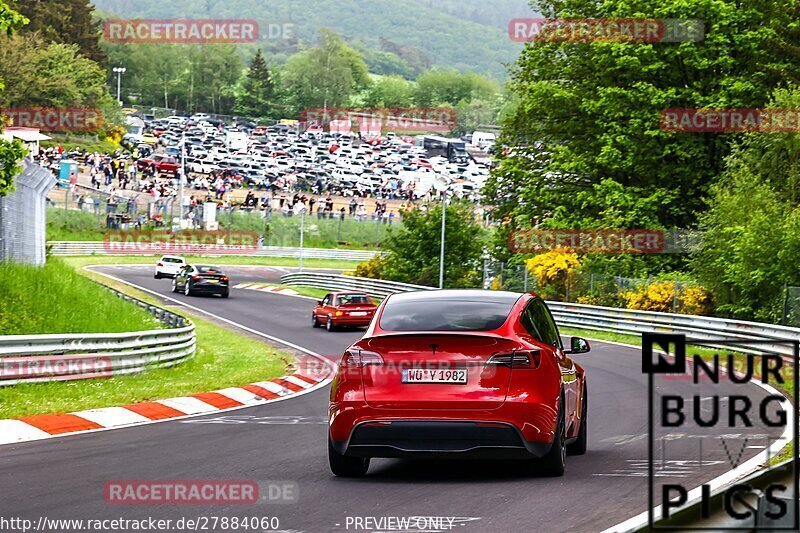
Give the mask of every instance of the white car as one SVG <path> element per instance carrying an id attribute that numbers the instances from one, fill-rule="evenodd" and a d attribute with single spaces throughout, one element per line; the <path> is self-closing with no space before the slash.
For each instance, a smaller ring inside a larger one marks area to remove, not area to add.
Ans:
<path id="1" fill-rule="evenodd" d="M 186 265 L 186 262 L 184 258 L 179 256 L 165 256 L 160 257 L 155 267 L 154 276 L 155 279 L 159 279 L 163 277 L 174 278 L 182 267 Z"/>

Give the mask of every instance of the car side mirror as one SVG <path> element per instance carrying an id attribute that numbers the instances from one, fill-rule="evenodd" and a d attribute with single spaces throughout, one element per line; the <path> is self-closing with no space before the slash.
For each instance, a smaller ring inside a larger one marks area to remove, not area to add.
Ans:
<path id="1" fill-rule="evenodd" d="M 578 337 L 571 337 L 570 350 L 567 350 L 565 353 L 570 355 L 586 353 L 591 350 L 589 342 L 586 339 Z"/>

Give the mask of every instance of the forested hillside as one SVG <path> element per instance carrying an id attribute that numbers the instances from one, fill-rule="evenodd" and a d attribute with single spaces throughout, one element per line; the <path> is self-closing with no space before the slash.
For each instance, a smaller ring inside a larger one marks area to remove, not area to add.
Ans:
<path id="1" fill-rule="evenodd" d="M 504 77 L 506 73 L 503 64 L 513 61 L 521 47 L 509 39 L 506 28 L 509 19 L 532 14 L 525 0 L 495 0 L 487 8 L 487 2 L 479 0 L 351 0 L 344 1 L 324 0 L 275 0 L 267 2 L 260 0 L 232 0 L 220 1 L 174 0 L 170 2 L 159 0 L 93 0 L 101 14 L 112 16 L 159 18 L 253 18 L 263 25 L 274 23 L 292 23 L 296 25 L 298 41 L 287 43 L 266 43 L 275 53 L 288 55 L 295 51 L 280 45 L 296 47 L 299 42 L 314 41 L 320 27 L 329 27 L 351 42 L 361 42 L 367 48 L 392 52 L 405 49 L 405 56 L 432 66 L 444 66 Z"/>

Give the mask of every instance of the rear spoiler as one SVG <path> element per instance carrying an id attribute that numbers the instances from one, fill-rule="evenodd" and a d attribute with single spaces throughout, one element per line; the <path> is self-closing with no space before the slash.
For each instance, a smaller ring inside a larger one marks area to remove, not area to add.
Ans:
<path id="1" fill-rule="evenodd" d="M 489 331 L 481 331 L 468 330 L 464 331 L 425 331 L 403 332 L 394 332 L 370 335 L 363 338 L 363 340 L 387 338 L 400 337 L 413 337 L 436 336 L 457 336 L 486 337 L 500 339 L 506 339 L 505 336 Z"/>

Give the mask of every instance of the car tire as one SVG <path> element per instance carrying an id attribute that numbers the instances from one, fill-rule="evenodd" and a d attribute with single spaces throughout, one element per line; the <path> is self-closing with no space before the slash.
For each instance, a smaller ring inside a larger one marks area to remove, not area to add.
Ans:
<path id="1" fill-rule="evenodd" d="M 177 280 L 173 278 L 172 283 L 172 287 L 171 289 L 173 293 L 177 293 L 178 291 L 177 284 Z"/>
<path id="2" fill-rule="evenodd" d="M 229 290 L 221 293 L 220 292 L 220 296 L 223 298 L 229 298 Z"/>
<path id="3" fill-rule="evenodd" d="M 565 471 L 567 450 L 565 440 L 565 420 L 563 397 L 559 407 L 559 418 L 552 447 L 548 453 L 538 461 L 538 471 L 543 475 L 549 477 L 562 477 Z"/>
<path id="4" fill-rule="evenodd" d="M 154 275 L 154 279 L 160 279 L 161 277 L 162 276 L 158 273 L 155 273 Z"/>
<path id="5" fill-rule="evenodd" d="M 320 324 L 316 314 L 312 313 L 312 326 L 313 328 L 317 328 L 320 327 Z"/>
<path id="6" fill-rule="evenodd" d="M 190 284 L 191 283 L 187 280 L 185 283 L 183 292 L 185 296 L 192 296 L 192 292 Z"/>
<path id="7" fill-rule="evenodd" d="M 575 442 L 567 446 L 567 451 L 569 455 L 583 455 L 587 452 L 588 429 L 587 425 L 588 405 L 588 393 L 585 382 L 583 388 L 583 393 L 581 411 L 581 420 L 579 433 Z"/>
<path id="8" fill-rule="evenodd" d="M 346 477 L 350 478 L 357 477 L 363 477 L 368 471 L 370 462 L 370 458 L 350 457 L 339 454 L 334 448 L 329 437 L 328 442 L 328 455 L 330 468 L 333 474 L 338 477 Z"/>
<path id="9" fill-rule="evenodd" d="M 328 317 L 328 318 L 325 325 L 328 332 L 332 332 L 335 331 L 336 327 L 332 319 L 333 318 Z"/>

